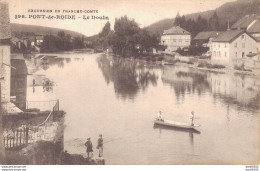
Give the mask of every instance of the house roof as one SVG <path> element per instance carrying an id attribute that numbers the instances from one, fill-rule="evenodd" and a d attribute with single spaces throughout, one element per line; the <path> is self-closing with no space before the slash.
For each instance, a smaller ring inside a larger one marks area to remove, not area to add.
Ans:
<path id="1" fill-rule="evenodd" d="M 218 34 L 221 32 L 213 31 L 207 31 L 205 32 L 199 32 L 194 38 L 194 40 L 207 40 L 211 37 L 215 37 L 219 35 Z"/>
<path id="2" fill-rule="evenodd" d="M 14 36 L 11 38 L 11 42 L 18 42 L 22 40 Z"/>
<path id="3" fill-rule="evenodd" d="M 215 42 L 231 42 L 236 38 L 243 33 L 245 33 L 245 31 L 243 30 L 230 30 L 226 31 L 222 33 L 211 41 Z"/>
<path id="4" fill-rule="evenodd" d="M 10 39 L 11 37 L 11 31 L 10 24 L 9 13 L 8 4 L 6 3 L 2 3 L 1 1 L 0 6 L 0 40 L 6 39 Z"/>
<path id="5" fill-rule="evenodd" d="M 187 31 L 178 26 L 175 26 L 167 30 L 164 30 L 163 35 L 189 35 L 191 34 Z"/>
<path id="6" fill-rule="evenodd" d="M 256 19 L 260 19 L 259 16 L 258 16 L 254 14 L 252 15 L 247 15 L 242 18 L 236 22 L 236 23 L 232 25 L 231 29 L 235 29 L 240 28 L 245 29 Z"/>
<path id="7" fill-rule="evenodd" d="M 38 40 L 43 40 L 44 36 L 40 35 L 35 37 L 37 41 Z"/>
<path id="8" fill-rule="evenodd" d="M 29 38 L 28 39 L 32 42 L 36 41 L 35 40 L 35 36 L 29 36 Z"/>
<path id="9" fill-rule="evenodd" d="M 260 33 L 260 19 L 256 21 L 252 26 L 248 28 L 247 32 L 252 33 Z"/>

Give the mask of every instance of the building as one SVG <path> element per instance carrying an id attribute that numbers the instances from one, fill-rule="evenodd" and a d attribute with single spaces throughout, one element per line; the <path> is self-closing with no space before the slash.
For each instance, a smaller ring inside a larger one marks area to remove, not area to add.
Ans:
<path id="1" fill-rule="evenodd" d="M 242 18 L 236 22 L 236 23 L 232 25 L 231 29 L 234 30 L 244 30 L 248 33 L 254 37 L 257 42 L 258 53 L 260 51 L 259 46 L 260 48 L 260 17 L 254 14 L 252 15 L 247 15 Z"/>
<path id="2" fill-rule="evenodd" d="M 13 36 L 11 39 L 12 48 L 13 46 L 14 48 L 19 50 L 22 49 L 22 45 L 21 45 L 22 43 L 21 39 L 18 38 Z"/>
<path id="3" fill-rule="evenodd" d="M 10 100 L 10 74 L 11 70 L 10 65 L 10 47 L 11 31 L 10 24 L 9 13 L 8 4 L 6 3 L 1 3 L 0 6 L 0 31 L 0 58 L 1 64 L 0 62 L 1 68 L 0 78 L 4 78 L 5 79 L 1 80 L 1 102 L 9 102 Z"/>
<path id="4" fill-rule="evenodd" d="M 41 46 L 43 42 L 44 36 L 40 35 L 39 35 L 35 37 L 35 44 L 39 46 Z"/>
<path id="5" fill-rule="evenodd" d="M 212 42 L 213 38 L 217 37 L 221 32 L 215 31 L 206 31 L 204 32 L 200 32 L 196 35 L 192 41 L 192 43 L 194 46 L 198 46 L 209 47 L 209 51 L 212 51 Z"/>
<path id="6" fill-rule="evenodd" d="M 191 40 L 191 34 L 187 31 L 178 26 L 176 26 L 164 31 L 163 34 L 161 37 L 161 45 L 163 45 L 167 47 L 165 50 L 166 53 L 170 53 L 174 52 L 179 48 L 184 49 L 182 48 L 188 47 L 190 46 Z"/>
<path id="7" fill-rule="evenodd" d="M 1 87 L 1 98 L 2 114 L 17 114 L 22 112 L 21 110 L 17 108 L 14 104 L 10 102 L 10 93 L 11 73 L 11 63 L 10 50 L 11 42 L 10 44 L 11 34 L 8 3 L 0 3 L 0 67 L 1 71 L 0 73 L 1 83 L 0 81 Z"/>
<path id="8" fill-rule="evenodd" d="M 249 30 L 249 28 L 253 26 L 258 20 L 259 22 L 260 17 L 254 14 L 252 15 L 246 15 L 231 26 L 231 30 Z"/>
<path id="9" fill-rule="evenodd" d="M 248 55 L 253 54 L 257 54 L 257 43 L 254 37 L 247 33 L 246 31 L 242 30 L 229 30 L 222 33 L 217 37 L 212 40 L 212 58 L 211 56 L 212 63 L 214 63 L 233 66 L 236 61 L 247 58 Z"/>
<path id="10" fill-rule="evenodd" d="M 12 58 L 11 61 L 11 65 L 16 69 L 12 69 L 11 72 L 11 97 L 14 97 L 13 101 L 12 101 L 17 107 L 23 111 L 26 109 L 26 105 L 27 89 L 27 73 L 28 75 L 27 67 L 23 58 Z"/>

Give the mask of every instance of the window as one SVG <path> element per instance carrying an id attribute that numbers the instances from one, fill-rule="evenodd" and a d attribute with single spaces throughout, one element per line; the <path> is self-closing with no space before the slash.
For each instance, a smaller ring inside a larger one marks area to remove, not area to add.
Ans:
<path id="1" fill-rule="evenodd" d="M 180 40 L 179 38 L 179 42 L 182 42 L 181 38 Z"/>
<path id="2" fill-rule="evenodd" d="M 216 55 L 216 51 L 214 51 L 213 54 L 214 58 Z"/>
<path id="3" fill-rule="evenodd" d="M 176 42 L 176 39 L 173 39 L 173 42 Z"/>
<path id="4" fill-rule="evenodd" d="M 218 47 L 220 48 L 220 43 L 218 43 Z"/>
<path id="5" fill-rule="evenodd" d="M 234 47 L 237 48 L 237 43 L 236 44 L 235 42 Z"/>
<path id="6" fill-rule="evenodd" d="M 245 43 L 242 43 L 242 48 L 245 48 Z"/>
<path id="7" fill-rule="evenodd" d="M 225 42 L 225 48 L 227 48 L 227 44 Z"/>
<path id="8" fill-rule="evenodd" d="M 235 57 L 237 57 L 237 52 L 235 52 Z"/>
<path id="9" fill-rule="evenodd" d="M 227 57 L 227 52 L 225 52 L 225 57 Z"/>
<path id="10" fill-rule="evenodd" d="M 245 35 L 243 35 L 242 34 L 241 39 L 244 39 L 245 37 Z"/>

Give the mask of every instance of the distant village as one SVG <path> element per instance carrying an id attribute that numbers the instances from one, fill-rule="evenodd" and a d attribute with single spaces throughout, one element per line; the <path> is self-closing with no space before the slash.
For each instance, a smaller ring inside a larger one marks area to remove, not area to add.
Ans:
<path id="1" fill-rule="evenodd" d="M 200 32 L 191 40 L 191 33 L 178 26 L 170 28 L 169 30 L 165 30 L 161 38 L 160 44 L 166 46 L 164 53 L 170 54 L 174 54 L 179 51 L 182 52 L 188 52 L 190 46 L 197 47 L 202 47 L 206 48 L 205 53 L 201 54 L 201 56 L 210 59 L 211 64 L 217 64 L 231 67 L 235 66 L 238 70 L 242 66 L 240 69 L 251 68 L 256 68 L 260 66 L 260 28 L 260 17 L 255 15 L 246 15 L 230 27 L 225 31 L 210 31 Z"/>

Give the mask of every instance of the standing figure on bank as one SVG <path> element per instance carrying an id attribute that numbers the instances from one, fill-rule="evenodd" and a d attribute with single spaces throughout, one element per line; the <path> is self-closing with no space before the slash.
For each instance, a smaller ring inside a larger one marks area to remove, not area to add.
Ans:
<path id="1" fill-rule="evenodd" d="M 86 153 L 87 151 L 88 158 L 91 157 L 93 157 L 93 148 L 92 143 L 90 139 L 91 138 L 87 138 L 87 143 L 86 141 L 85 145 L 87 148 Z M 91 156 L 88 155 L 91 154 Z"/>
<path id="2" fill-rule="evenodd" d="M 164 121 L 164 119 L 163 119 L 161 111 L 160 112 L 159 110 L 157 119 L 160 121 Z"/>
<path id="3" fill-rule="evenodd" d="M 99 135 L 99 136 L 97 148 L 99 151 L 99 157 L 102 157 L 103 155 L 103 141 L 102 134 Z"/>
<path id="4" fill-rule="evenodd" d="M 194 126 L 193 119 L 194 121 L 194 112 L 192 110 L 190 117 L 190 122 L 191 126 Z"/>

